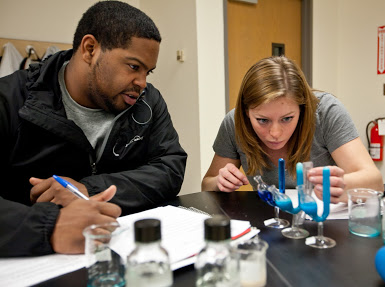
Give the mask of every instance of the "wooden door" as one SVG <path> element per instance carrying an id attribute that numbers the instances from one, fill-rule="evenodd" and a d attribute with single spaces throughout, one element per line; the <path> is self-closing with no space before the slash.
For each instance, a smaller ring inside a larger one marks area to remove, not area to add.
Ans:
<path id="1" fill-rule="evenodd" d="M 285 44 L 285 56 L 295 61 L 301 68 L 301 0 L 258 0 L 258 4 L 252 4 L 244 2 L 227 0 L 227 9 L 228 71 L 228 109 L 230 110 L 234 108 L 243 77 L 249 68 L 256 62 L 261 59 L 272 55 L 272 43 Z M 249 184 L 248 186 L 244 186 L 239 190 L 253 190 Z"/>

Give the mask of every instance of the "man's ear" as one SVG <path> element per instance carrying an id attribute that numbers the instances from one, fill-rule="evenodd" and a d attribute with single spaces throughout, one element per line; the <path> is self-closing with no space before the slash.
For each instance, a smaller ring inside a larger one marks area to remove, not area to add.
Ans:
<path id="1" fill-rule="evenodd" d="M 93 35 L 88 34 L 83 37 L 83 38 L 80 45 L 82 56 L 83 59 L 86 63 L 91 64 L 92 60 L 92 58 L 96 55 L 99 45 L 98 41 L 97 41 Z"/>

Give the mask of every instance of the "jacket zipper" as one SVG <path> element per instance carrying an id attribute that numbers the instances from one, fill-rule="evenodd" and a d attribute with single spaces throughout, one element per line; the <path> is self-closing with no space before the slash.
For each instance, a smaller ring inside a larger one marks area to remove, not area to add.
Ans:
<path id="1" fill-rule="evenodd" d="M 89 157 L 91 169 L 92 175 L 96 175 L 97 174 L 97 170 L 96 163 L 93 158 L 92 154 L 89 154 Z"/>
<path id="2" fill-rule="evenodd" d="M 96 164 L 94 161 L 92 164 L 91 162 L 92 175 L 96 175 L 97 171 Z"/>
<path id="3" fill-rule="evenodd" d="M 116 116 L 111 124 L 111 126 L 106 135 L 105 136 L 104 140 L 100 149 L 99 150 L 98 154 L 96 155 L 96 159 L 95 161 L 93 157 L 90 153 L 89 159 L 90 157 L 90 162 L 92 173 L 92 175 L 96 175 L 97 173 L 97 169 L 96 164 L 100 159 L 103 153 L 108 140 L 111 132 L 117 120 L 124 114 L 133 107 L 131 106 L 122 112 L 117 116 Z M 141 95 L 145 93 L 143 91 Z"/>

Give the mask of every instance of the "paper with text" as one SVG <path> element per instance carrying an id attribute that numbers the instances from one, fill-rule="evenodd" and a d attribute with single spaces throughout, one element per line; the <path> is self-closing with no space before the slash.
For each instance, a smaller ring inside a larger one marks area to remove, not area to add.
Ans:
<path id="1" fill-rule="evenodd" d="M 34 257 L 14 258 L 5 258 L 0 259 L 0 286 L 19 287 L 30 286 L 67 273 L 83 268 L 85 265 L 85 259 L 84 255 L 74 255 L 52 254 L 50 255 Z"/>
<path id="2" fill-rule="evenodd" d="M 128 216 L 122 217 L 118 219 L 119 223 L 123 225 L 130 225 L 133 231 L 133 225 L 135 221 L 146 218 L 155 218 L 161 220 L 162 246 L 169 252 L 170 261 L 172 265 L 180 261 L 195 255 L 203 248 L 204 242 L 204 220 L 210 217 L 207 215 L 172 206 L 167 206 L 163 207 L 160 207 Z M 246 231 L 251 227 L 250 222 L 237 220 L 231 220 L 231 236 L 234 237 Z M 124 244 L 120 242 L 119 246 L 115 246 L 113 249 L 125 259 L 134 246 L 134 238 L 133 233 L 129 240 L 129 244 Z"/>

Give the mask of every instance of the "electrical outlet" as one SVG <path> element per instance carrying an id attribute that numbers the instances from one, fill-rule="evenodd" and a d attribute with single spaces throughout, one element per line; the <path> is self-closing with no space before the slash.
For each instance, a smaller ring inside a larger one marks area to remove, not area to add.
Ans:
<path id="1" fill-rule="evenodd" d="M 183 50 L 177 50 L 177 61 L 182 62 L 184 62 L 185 59 L 184 52 Z"/>

